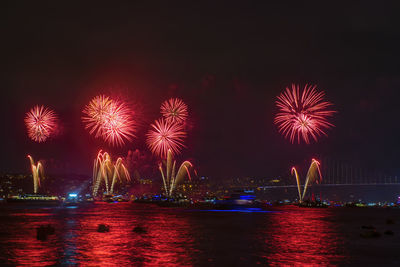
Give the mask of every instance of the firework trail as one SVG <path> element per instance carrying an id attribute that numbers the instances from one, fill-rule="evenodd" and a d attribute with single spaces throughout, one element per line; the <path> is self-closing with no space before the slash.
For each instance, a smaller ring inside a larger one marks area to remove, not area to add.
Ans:
<path id="1" fill-rule="evenodd" d="M 290 139 L 291 143 L 294 143 L 296 138 L 299 144 L 301 139 L 308 144 L 310 143 L 310 137 L 316 141 L 320 135 L 325 135 L 326 137 L 325 129 L 329 129 L 335 126 L 328 121 L 328 120 L 336 111 L 328 109 L 333 105 L 330 102 L 324 101 L 324 91 L 318 92 L 315 86 L 306 85 L 301 93 L 299 85 L 292 84 L 291 90 L 288 88 L 277 97 L 276 105 L 279 109 L 274 121 L 280 131 L 285 137 Z"/>
<path id="2" fill-rule="evenodd" d="M 184 132 L 183 125 L 169 122 L 162 118 L 155 121 L 154 124 L 151 124 L 151 128 L 148 132 L 146 141 L 149 148 L 152 153 L 157 155 L 164 159 L 167 157 L 168 150 L 170 150 L 173 155 L 180 153 L 180 150 L 183 146 L 184 148 L 183 141 L 187 134 Z"/>
<path id="3" fill-rule="evenodd" d="M 127 104 L 121 101 L 114 100 L 104 95 L 101 95 L 94 97 L 84 109 L 82 120 L 85 124 L 85 128 L 88 129 L 90 134 L 95 134 L 96 138 L 100 137 L 110 144 L 122 146 L 126 140 L 131 141 L 135 134 L 136 129 L 135 122 L 133 118 L 133 112 Z"/>
<path id="4" fill-rule="evenodd" d="M 167 152 L 167 159 L 164 164 L 165 166 L 165 171 L 163 167 L 163 163 L 159 163 L 159 168 L 163 181 L 165 192 L 167 197 L 171 197 L 177 185 L 186 175 L 191 179 L 189 168 L 193 167 L 192 163 L 188 161 L 184 161 L 180 166 L 176 173 L 176 160 L 173 160 L 173 155 L 170 149 Z"/>
<path id="5" fill-rule="evenodd" d="M 38 190 L 38 188 L 40 185 L 40 180 L 42 176 L 43 178 L 43 165 L 38 160 L 37 164 L 35 164 L 33 159 L 29 154 L 28 157 L 30 161 L 31 168 L 33 180 L 34 188 L 34 194 L 37 194 Z"/>
<path id="6" fill-rule="evenodd" d="M 312 159 L 312 160 L 311 164 L 307 173 L 306 180 L 302 197 L 303 200 L 308 187 L 308 185 L 312 182 L 317 181 L 318 184 L 317 175 L 318 174 L 320 178 L 321 181 L 322 179 L 322 175 L 320 169 L 320 164 L 318 160 Z"/>
<path id="7" fill-rule="evenodd" d="M 311 164 L 308 170 L 306 177 L 305 185 L 304 186 L 303 193 L 301 193 L 301 188 L 299 176 L 297 171 L 295 167 L 292 167 L 291 171 L 292 175 L 294 175 L 295 176 L 298 190 L 299 198 L 299 203 L 303 202 L 303 200 L 307 191 L 308 186 L 313 182 L 316 181 L 318 184 L 318 179 L 317 181 L 318 175 L 321 181 L 322 179 L 322 175 L 320 169 L 320 162 L 314 159 L 312 159 Z"/>
<path id="8" fill-rule="evenodd" d="M 26 113 L 25 120 L 25 124 L 27 128 L 28 136 L 34 141 L 39 142 L 44 142 L 55 133 L 57 125 L 57 117 L 54 111 L 43 106 L 35 105 L 30 111 Z"/>
<path id="9" fill-rule="evenodd" d="M 112 162 L 110 155 L 106 152 L 102 153 L 101 149 L 94 161 L 93 172 L 93 196 L 96 196 L 100 187 L 102 182 L 105 184 L 106 194 L 113 194 L 115 185 L 117 181 L 123 182 L 123 177 L 126 181 L 130 181 L 130 176 L 128 171 L 122 161 L 122 158 L 118 158 L 116 162 Z"/>
<path id="10" fill-rule="evenodd" d="M 297 186 L 299 197 L 299 201 L 302 202 L 302 196 L 301 192 L 300 179 L 296 168 L 294 167 L 292 167 L 291 172 L 291 174 L 295 176 L 296 180 Z"/>
<path id="11" fill-rule="evenodd" d="M 161 106 L 161 113 L 167 122 L 172 123 L 184 123 L 188 116 L 188 108 L 186 104 L 180 99 L 176 98 L 171 98 L 171 99 L 164 101 Z"/>

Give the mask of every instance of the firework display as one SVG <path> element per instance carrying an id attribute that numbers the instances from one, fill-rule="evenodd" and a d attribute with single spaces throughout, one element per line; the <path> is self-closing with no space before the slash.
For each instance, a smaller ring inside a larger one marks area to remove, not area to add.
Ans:
<path id="1" fill-rule="evenodd" d="M 326 135 L 325 130 L 335 126 L 328 120 L 336 111 L 331 109 L 332 104 L 324 100 L 324 91 L 316 91 L 316 86 L 306 85 L 303 89 L 298 85 L 293 84 L 290 88 L 286 88 L 277 98 L 276 105 L 279 110 L 275 117 L 275 122 L 280 132 L 293 143 L 303 141 L 308 144 L 312 140 L 316 140 L 322 135 Z M 188 107 L 180 98 L 170 98 L 162 103 L 160 109 L 162 117 L 152 123 L 146 135 L 146 143 L 151 153 L 158 158 L 158 168 L 161 174 L 166 197 L 173 195 L 177 185 L 186 175 L 190 178 L 190 171 L 193 166 L 189 161 L 184 161 L 178 169 L 173 157 L 181 152 L 187 135 L 185 129 L 188 118 Z M 111 145 L 124 146 L 126 141 L 131 141 L 137 131 L 135 118 L 133 110 L 129 104 L 120 100 L 116 100 L 104 95 L 96 95 L 83 109 L 82 120 L 88 132 L 96 138 L 100 138 Z M 97 195 L 103 185 L 106 195 L 112 195 L 117 182 L 123 183 L 130 180 L 130 174 L 121 157 L 114 162 L 109 154 L 100 150 L 94 162 L 93 171 L 93 196 Z M 39 142 L 43 142 L 48 138 L 53 135 L 57 125 L 57 118 L 53 110 L 40 106 L 35 106 L 26 114 L 25 121 L 30 139 Z M 300 181 L 296 168 L 292 167 L 292 173 L 296 178 L 300 203 L 304 199 L 308 186 L 320 176 L 319 162 L 313 159 L 307 175 L 303 191 L 301 190 Z M 40 182 L 40 178 L 43 174 L 43 166 L 39 161 L 36 165 L 29 155 L 34 183 L 34 192 L 37 193 Z"/>
<path id="2" fill-rule="evenodd" d="M 166 158 L 168 150 L 171 150 L 171 154 L 179 154 L 180 150 L 183 146 L 183 141 L 186 136 L 186 132 L 184 130 L 182 125 L 174 123 L 169 122 L 162 118 L 157 120 L 152 124 L 150 129 L 147 134 L 147 144 L 152 153 L 159 156 L 161 158 Z"/>
<path id="3" fill-rule="evenodd" d="M 44 142 L 50 137 L 55 134 L 56 129 L 57 125 L 57 117 L 54 111 L 43 106 L 35 105 L 30 111 L 26 113 L 25 120 L 25 124 L 27 128 L 28 136 L 34 141 L 39 142 Z"/>
<path id="4" fill-rule="evenodd" d="M 118 158 L 116 162 L 112 162 L 111 156 L 106 152 L 102 153 L 101 149 L 94 161 L 93 172 L 93 196 L 96 196 L 100 187 L 103 182 L 105 186 L 105 191 L 107 195 L 113 194 L 115 185 L 117 180 L 121 182 L 126 181 L 130 181 L 130 176 L 128 171 L 122 161 L 122 158 Z"/>
<path id="5" fill-rule="evenodd" d="M 168 123 L 184 123 L 188 116 L 188 108 L 186 104 L 180 99 L 176 98 L 170 98 L 162 103 L 161 108 L 161 113 Z"/>
<path id="6" fill-rule="evenodd" d="M 276 105 L 279 110 L 275 118 L 275 124 L 277 125 L 280 132 L 293 143 L 297 140 L 298 144 L 302 140 L 309 145 L 311 138 L 317 141 L 319 136 L 326 135 L 325 130 L 333 127 L 334 125 L 327 120 L 337 111 L 329 109 L 332 105 L 330 102 L 324 101 L 324 91 L 319 92 L 316 90 L 316 86 L 306 85 L 302 91 L 300 90 L 300 86 L 293 84 L 291 88 L 286 88 L 286 90 L 277 97 Z"/>
<path id="7" fill-rule="evenodd" d="M 298 173 L 295 167 L 292 167 L 291 171 L 292 175 L 294 175 L 295 176 L 298 190 L 299 198 L 299 203 L 303 202 L 303 200 L 307 191 L 308 186 L 313 182 L 316 181 L 318 182 L 317 177 L 318 179 L 318 175 L 321 181 L 322 179 L 322 175 L 320 169 L 320 162 L 314 159 L 312 159 L 311 164 L 308 170 L 306 177 L 305 185 L 304 186 L 303 193 L 301 193 L 301 189 L 300 180 Z"/>
<path id="8" fill-rule="evenodd" d="M 28 157 L 30 161 L 31 168 L 33 180 L 34 188 L 34 192 L 36 195 L 38 191 L 38 187 L 40 186 L 40 184 L 41 177 L 43 177 L 43 166 L 39 160 L 35 165 L 35 163 L 33 159 L 29 154 Z"/>
<path id="9" fill-rule="evenodd" d="M 136 129 L 135 128 L 135 124 L 132 118 L 133 111 L 124 103 L 122 102 L 120 103 L 115 103 L 110 110 L 108 117 L 106 121 L 103 126 L 103 136 L 104 140 L 111 144 L 123 145 L 125 139 L 131 141 L 133 136 L 135 137 L 134 133 Z"/>
<path id="10" fill-rule="evenodd" d="M 167 152 L 167 158 L 164 163 L 165 167 L 161 161 L 159 164 L 159 169 L 162 176 L 163 182 L 164 187 L 166 196 L 169 197 L 173 196 L 173 193 L 177 185 L 184 177 L 186 175 L 191 179 L 189 168 L 193 167 L 192 163 L 188 161 L 184 161 L 180 166 L 176 173 L 176 160 L 173 160 L 173 155 L 170 149 Z"/>
<path id="11" fill-rule="evenodd" d="M 100 137 L 110 144 L 122 146 L 126 140 L 131 141 L 135 134 L 136 129 L 133 114 L 134 114 L 129 105 L 121 101 L 114 100 L 104 95 L 100 95 L 95 97 L 94 97 L 84 109 L 82 120 L 85 124 L 85 128 L 88 129 L 90 134 L 94 134 L 96 138 Z"/>
<path id="12" fill-rule="evenodd" d="M 99 95 L 94 97 L 84 109 L 83 111 L 84 115 L 81 120 L 86 124 L 84 128 L 88 129 L 90 134 L 96 133 L 95 134 L 96 137 L 102 136 L 103 131 L 103 127 L 107 120 L 112 106 L 113 102 L 110 98 L 104 95 Z"/>

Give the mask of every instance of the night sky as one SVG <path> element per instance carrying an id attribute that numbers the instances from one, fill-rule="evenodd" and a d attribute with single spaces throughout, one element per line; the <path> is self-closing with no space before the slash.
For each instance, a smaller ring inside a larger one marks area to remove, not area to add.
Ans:
<path id="1" fill-rule="evenodd" d="M 284 173 L 294 164 L 308 163 L 311 157 L 328 158 L 346 162 L 351 165 L 376 169 L 391 175 L 400 175 L 399 159 L 400 33 L 398 9 L 388 1 L 345 1 L 341 2 L 295 1 L 244 1 L 219 3 L 198 1 L 167 1 L 124 4 L 113 1 L 103 4 L 94 2 L 49 1 L 46 5 L 35 1 L 12 1 L 1 8 L 1 112 L 2 116 L 0 172 L 29 172 L 29 167 L 26 155 L 31 154 L 37 159 L 52 160 L 61 164 L 64 172 L 90 175 L 93 159 L 100 147 L 116 156 L 125 156 L 128 150 L 138 149 L 148 154 L 144 141 L 150 123 L 159 117 L 159 104 L 170 96 L 182 98 L 189 106 L 192 129 L 179 159 L 192 159 L 201 174 L 220 179 L 233 176 L 270 177 Z M 290 83 L 317 84 L 338 112 L 332 121 L 336 126 L 317 142 L 310 145 L 292 144 L 280 135 L 273 122 L 276 96 Z M 121 97 L 132 102 L 139 111 L 141 124 L 137 139 L 121 148 L 113 148 L 89 135 L 81 122 L 82 109 L 92 97 L 101 93 Z M 58 113 L 62 123 L 60 135 L 45 143 L 34 143 L 27 136 L 24 124 L 24 114 L 35 104 L 47 105 Z"/>

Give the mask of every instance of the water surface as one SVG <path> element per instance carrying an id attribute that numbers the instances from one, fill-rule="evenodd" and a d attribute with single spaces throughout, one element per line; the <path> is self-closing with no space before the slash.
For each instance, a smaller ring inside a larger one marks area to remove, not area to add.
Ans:
<path id="1" fill-rule="evenodd" d="M 163 208 L 147 204 L 115 203 L 105 203 L 76 207 L 30 207 L 18 205 L 0 205 L 0 263 L 11 265 L 42 266 L 55 265 L 118 266 L 220 266 L 289 265 L 293 266 L 314 265 L 330 266 L 341 265 L 399 265 L 400 261 L 397 252 L 400 247 L 399 229 L 400 217 L 400 210 L 366 209 L 338 209 L 282 208 L 274 212 L 241 212 L 197 211 L 174 208 Z M 363 224 L 375 224 L 380 232 L 390 228 L 395 232 L 395 236 L 385 236 L 372 240 L 361 239 L 359 235 Z M 36 240 L 36 226 L 51 224 L 57 231 L 45 241 Z M 95 230 L 100 223 L 110 225 L 110 233 L 100 233 Z M 144 227 L 147 232 L 139 233 L 132 231 L 135 226 Z M 385 220 L 390 217 L 398 223 L 393 225 L 386 225 Z"/>

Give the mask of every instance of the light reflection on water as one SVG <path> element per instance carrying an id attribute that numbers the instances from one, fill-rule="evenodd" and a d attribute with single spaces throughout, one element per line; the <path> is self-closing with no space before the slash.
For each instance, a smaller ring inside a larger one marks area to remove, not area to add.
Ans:
<path id="1" fill-rule="evenodd" d="M 295 209 L 280 213 L 276 216 L 271 216 L 271 224 L 274 226 L 265 231 L 266 239 L 265 241 L 268 253 L 267 260 L 270 265 L 303 265 L 314 266 L 319 265 L 326 266 L 336 264 L 344 260 L 343 241 L 336 225 L 329 220 L 330 215 L 328 210 L 315 208 L 306 210 Z"/>
<path id="2" fill-rule="evenodd" d="M 326 218 L 332 215 L 325 209 L 319 209 L 303 211 L 296 209 L 270 213 L 258 213 L 191 211 L 169 208 L 161 208 L 153 205 L 122 203 L 104 203 L 75 208 L 53 208 L 49 209 L 37 208 L 2 208 L 0 219 L 0 263 L 15 265 L 42 266 L 52 265 L 127 266 L 185 266 L 198 265 L 229 266 L 267 264 L 274 265 L 335 264 L 343 260 L 342 241 L 335 227 Z M 36 240 L 36 227 L 51 223 L 56 229 L 56 233 L 44 241 Z M 110 233 L 100 233 L 95 230 L 100 223 L 110 225 Z M 132 231 L 135 226 L 143 226 L 148 232 L 138 233 Z"/>

